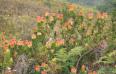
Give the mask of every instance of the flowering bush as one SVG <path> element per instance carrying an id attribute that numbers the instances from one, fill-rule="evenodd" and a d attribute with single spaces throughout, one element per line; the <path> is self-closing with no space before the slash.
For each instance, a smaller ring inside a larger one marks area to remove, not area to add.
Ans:
<path id="1" fill-rule="evenodd" d="M 28 40 L 15 40 L 17 39 L 12 37 L 12 35 L 9 39 L 5 34 L 6 33 L 2 33 L 1 36 L 0 45 L 0 49 L 1 47 L 3 51 L 1 52 L 3 52 L 1 56 L 5 59 L 3 61 L 2 59 L 4 67 L 7 67 L 12 64 L 14 60 L 15 60 L 17 55 L 22 54 L 24 52 L 30 52 L 29 49 L 30 48 L 32 47 L 32 42 Z"/>
<path id="2" fill-rule="evenodd" d="M 2 48 L 4 53 L 3 55 L 5 59 L 4 60 L 5 67 L 10 66 L 13 62 L 15 60 L 16 56 L 22 54 L 22 53 L 26 53 L 29 57 L 34 59 L 38 62 L 37 63 L 34 67 L 34 74 L 48 74 L 46 73 L 55 74 L 76 74 L 77 71 L 75 63 L 76 63 L 78 59 L 83 53 L 88 51 L 99 43 L 101 40 L 112 41 L 112 26 L 110 18 L 107 13 L 103 12 L 88 11 L 84 12 L 85 11 L 81 9 L 72 4 L 67 5 L 69 6 L 63 8 L 59 13 L 52 13 L 46 12 L 45 15 L 41 16 L 37 16 L 37 26 L 33 28 L 33 32 L 31 38 L 33 38 L 29 41 L 30 40 L 18 40 L 15 38 L 8 38 L 8 39 L 4 36 L 4 32 L 2 35 L 1 33 L 1 48 Z M 85 60 L 85 63 L 83 61 L 83 64 L 80 72 L 82 72 L 79 74 L 97 74 L 97 71 L 91 70 L 87 70 L 86 72 L 87 67 L 84 65 L 88 60 Z M 90 61 L 93 58 L 89 58 Z M 90 63 L 92 64 L 96 63 L 94 62 Z M 108 51 L 111 52 L 112 50 Z"/>

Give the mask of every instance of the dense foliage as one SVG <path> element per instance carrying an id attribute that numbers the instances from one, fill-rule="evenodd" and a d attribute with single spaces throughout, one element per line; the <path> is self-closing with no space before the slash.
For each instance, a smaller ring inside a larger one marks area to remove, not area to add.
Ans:
<path id="1" fill-rule="evenodd" d="M 26 54 L 29 58 L 34 60 L 36 61 L 34 65 L 35 66 L 31 68 L 34 69 L 33 74 L 76 74 L 77 69 L 76 66 L 77 61 L 81 56 L 92 48 L 96 47 L 102 40 L 105 40 L 108 44 L 108 48 L 104 49 L 104 53 L 101 53 L 102 55 L 99 59 L 91 62 L 88 62 L 95 59 L 95 56 L 91 57 L 91 54 L 88 54 L 87 59 L 86 57 L 82 63 L 80 73 L 81 74 L 105 74 L 109 72 L 111 74 L 115 74 L 116 72 L 115 62 L 116 62 L 116 52 L 115 48 L 116 44 L 116 39 L 114 38 L 114 34 L 113 25 L 111 19 L 111 18 L 107 13 L 103 12 L 99 12 L 92 10 L 86 10 L 77 6 L 72 4 L 69 4 L 65 6 L 64 5 L 63 9 L 59 10 L 59 12 L 45 12 L 45 15 L 41 16 L 37 16 L 37 24 L 36 26 L 32 28 L 32 36 L 30 40 L 26 40 L 20 39 L 11 35 L 7 35 L 3 32 L 2 34 L 1 32 L 0 49 L 1 49 L 0 53 L 1 58 L 0 59 L 0 66 L 3 68 L 11 67 L 14 63 L 15 62 L 17 57 L 22 54 Z M 89 69 L 87 65 L 91 65 L 93 67 Z M 99 64 L 97 69 L 95 65 L 96 63 Z M 96 69 L 91 69 L 94 68 Z"/>

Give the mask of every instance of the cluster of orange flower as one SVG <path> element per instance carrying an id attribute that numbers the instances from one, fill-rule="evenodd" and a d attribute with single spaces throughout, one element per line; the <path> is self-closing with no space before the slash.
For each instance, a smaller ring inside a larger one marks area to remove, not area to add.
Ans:
<path id="1" fill-rule="evenodd" d="M 97 13 L 97 19 L 104 19 L 108 17 L 108 14 L 104 12 L 100 13 Z"/>
<path id="2" fill-rule="evenodd" d="M 65 30 L 71 30 L 73 28 L 73 24 L 74 22 L 72 18 L 68 19 L 63 25 L 62 28 Z"/>
<path id="3" fill-rule="evenodd" d="M 44 18 L 47 16 L 49 16 L 50 21 L 53 21 L 55 16 L 58 20 L 62 20 L 63 18 L 63 14 L 59 13 L 52 13 L 46 12 L 45 15 L 46 16 L 44 17 L 42 16 L 37 16 L 37 21 L 38 23 L 45 22 L 46 22 L 46 18 Z M 55 41 L 56 46 L 60 46 L 64 44 L 64 39 L 57 38 Z M 36 39 L 38 35 L 42 35 L 42 33 L 41 32 L 37 32 L 37 34 L 32 33 L 34 34 L 32 34 L 32 39 Z M 46 42 L 46 43 L 48 47 L 48 43 L 51 45 L 49 42 L 50 41 Z M 44 22 L 43 20 L 44 19 Z M 57 30 L 57 29 L 56 28 L 56 30 Z M 50 47 L 50 46 L 49 45 L 49 47 Z"/>
<path id="4" fill-rule="evenodd" d="M 108 18 L 108 14 L 104 12 L 99 12 L 96 14 L 96 18 L 99 19 L 104 19 Z M 88 19 L 93 19 L 94 16 L 93 12 L 89 12 L 88 15 Z"/>
<path id="5" fill-rule="evenodd" d="M 104 19 L 108 17 L 108 14 L 105 12 L 98 12 L 96 16 L 97 19 Z M 74 4 L 69 4 L 67 7 L 68 10 L 71 11 L 75 11 L 76 7 Z M 89 19 L 93 19 L 94 17 L 94 13 L 91 11 L 89 11 L 87 15 L 88 20 Z M 80 10 L 78 14 L 78 16 L 84 16 L 83 11 Z"/>
<path id="6" fill-rule="evenodd" d="M 19 42 L 18 40 L 16 45 L 21 46 L 26 46 L 31 47 L 32 46 L 32 42 L 27 40 L 19 40 Z"/>
<path id="7" fill-rule="evenodd" d="M 6 39 L 5 34 L 6 33 L 2 33 L 2 34 L 1 38 L 2 36 L 1 40 L 1 47 L 3 48 L 4 52 L 8 51 L 9 46 L 10 47 L 13 48 L 15 45 L 20 46 L 26 46 L 31 47 L 32 46 L 32 42 L 28 40 L 16 40 L 16 38 L 11 38 L 10 40 Z"/>
<path id="8" fill-rule="evenodd" d="M 47 12 L 46 11 L 45 16 L 44 18 L 43 16 L 37 16 L 37 21 L 38 23 L 42 22 L 46 22 L 47 19 L 45 17 L 46 17 L 49 16 L 49 21 L 53 21 L 55 16 L 58 20 L 62 20 L 63 18 L 63 14 L 61 13 L 51 13 Z"/>
<path id="9" fill-rule="evenodd" d="M 99 19 L 104 19 L 108 18 L 108 14 L 104 12 L 99 12 L 96 14 L 96 18 Z M 87 16 L 88 19 L 93 19 L 94 17 L 94 13 L 90 11 Z"/>
<path id="10" fill-rule="evenodd" d="M 41 16 L 37 16 L 37 22 L 44 22 L 46 19 L 45 18 Z"/>
<path id="11" fill-rule="evenodd" d="M 58 17 L 56 18 L 60 20 L 63 19 L 63 14 L 61 13 L 53 13 L 45 12 L 44 16 L 45 14 L 45 18 L 47 16 L 51 17 L 50 18 L 51 21 L 53 18 L 54 17 Z"/>
<path id="12" fill-rule="evenodd" d="M 35 65 L 34 68 L 35 71 L 40 72 L 41 68 L 46 68 L 47 66 L 47 64 L 45 63 L 40 64 L 42 65 Z M 41 73 L 42 74 L 47 74 L 47 71 L 46 70 L 42 70 Z"/>
<path id="13" fill-rule="evenodd" d="M 76 74 L 77 70 L 76 67 L 71 67 L 71 71 L 70 69 L 71 73 Z"/>
<path id="14" fill-rule="evenodd" d="M 62 13 L 52 13 L 46 12 L 44 17 L 42 16 L 37 16 L 37 21 L 38 23 L 45 22 L 45 24 L 48 19 L 45 18 L 48 17 L 50 21 L 50 22 L 54 20 L 55 18 L 54 17 L 58 18 L 56 19 L 58 20 L 62 20 L 64 16 Z M 93 11 L 89 11 L 86 15 L 85 13 L 85 17 L 90 20 L 95 19 L 93 18 L 100 19 L 106 19 L 108 16 L 108 14 L 103 12 L 100 12 L 95 15 Z M 56 33 L 59 29 L 60 28 L 62 28 L 64 30 L 71 30 L 73 28 L 74 20 L 73 18 L 70 18 L 61 25 L 63 26 L 57 27 L 59 26 L 55 27 L 55 28 Z M 55 41 L 56 46 L 60 46 L 65 44 L 65 39 L 59 38 L 57 38 L 54 40 L 51 39 L 46 42 L 46 45 L 49 49 L 51 46 L 53 40 L 53 44 Z M 76 7 L 75 5 L 71 4 L 70 3 L 67 7 L 68 11 L 70 12 L 75 11 Z M 87 31 L 86 35 L 89 36 L 87 35 L 91 35 L 91 31 L 93 28 L 93 26 L 91 26 Z M 76 67 L 72 67 L 70 71 L 72 71 L 70 72 L 76 74 L 77 70 L 76 71 Z M 32 34 L 32 39 L 36 39 L 36 36 L 39 35 L 41 35 L 40 31 L 38 34 L 37 32 L 37 35 L 36 34 Z M 83 11 L 79 11 L 80 12 L 76 14 L 79 16 L 84 16 Z M 84 66 L 83 64 L 81 69 L 84 73 L 86 70 L 86 69 L 85 65 Z M 89 71 L 88 74 L 97 74 L 97 72 L 95 71 Z M 69 41 L 72 43 L 75 41 L 75 37 L 72 38 L 71 37 Z M 35 67 L 35 70 L 40 70 L 40 66 L 36 66 L 38 67 Z M 81 24 L 80 27 L 85 28 L 83 27 L 87 27 L 83 24 Z M 86 46 L 88 46 L 87 43 Z"/>

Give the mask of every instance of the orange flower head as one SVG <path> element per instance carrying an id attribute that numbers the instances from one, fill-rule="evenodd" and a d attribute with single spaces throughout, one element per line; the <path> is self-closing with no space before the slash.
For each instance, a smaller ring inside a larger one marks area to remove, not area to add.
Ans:
<path id="1" fill-rule="evenodd" d="M 17 40 L 17 45 L 19 46 L 23 46 L 24 45 L 24 41 L 19 40 L 18 42 Z"/>
<path id="2" fill-rule="evenodd" d="M 37 16 L 37 22 L 41 22 L 41 16 Z"/>
<path id="3" fill-rule="evenodd" d="M 75 22 L 71 19 L 67 20 L 69 21 L 66 21 L 62 27 L 63 29 L 67 30 L 71 30 L 74 23 Z"/>
<path id="4" fill-rule="evenodd" d="M 94 16 L 93 12 L 90 11 L 87 16 L 89 20 L 90 18 L 90 20 L 93 19 L 93 14 Z"/>
<path id="5" fill-rule="evenodd" d="M 41 16 L 37 16 L 37 21 L 38 23 L 43 22 L 45 22 L 46 19 L 45 18 Z"/>
<path id="6" fill-rule="evenodd" d="M 69 4 L 67 8 L 68 8 L 69 11 L 74 11 L 76 7 L 74 4 Z"/>
<path id="7" fill-rule="evenodd" d="M 9 43 L 10 46 L 13 47 L 15 47 L 13 46 L 17 43 L 15 38 L 13 39 L 11 39 Z"/>
<path id="8" fill-rule="evenodd" d="M 37 66 L 34 66 L 34 70 L 37 71 L 41 70 L 40 69 L 39 65 L 35 65 Z"/>
<path id="9" fill-rule="evenodd" d="M 60 38 L 56 39 L 56 45 L 59 46 L 64 45 L 64 39 L 58 39 Z"/>
<path id="10" fill-rule="evenodd" d="M 108 17 L 107 13 L 103 12 L 102 14 L 101 12 L 101 17 L 102 15 L 101 19 L 104 19 Z"/>
<path id="11" fill-rule="evenodd" d="M 47 74 L 47 72 L 45 71 L 41 71 L 41 74 Z"/>
<path id="12" fill-rule="evenodd" d="M 71 69 L 71 73 L 72 73 L 76 74 L 76 70 L 77 72 L 76 67 L 72 67 Z"/>
<path id="13" fill-rule="evenodd" d="M 63 18 L 63 14 L 59 13 L 58 15 L 57 13 L 57 18 L 60 20 L 64 19 Z"/>

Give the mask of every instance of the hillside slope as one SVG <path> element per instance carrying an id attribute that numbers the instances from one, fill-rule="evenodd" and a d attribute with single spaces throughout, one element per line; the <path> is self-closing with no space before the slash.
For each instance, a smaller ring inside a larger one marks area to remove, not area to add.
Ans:
<path id="1" fill-rule="evenodd" d="M 27 1 L 23 0 L 0 0 L 0 31 L 4 31 L 8 33 L 11 32 L 9 33 L 14 33 L 14 32 L 20 35 L 21 33 L 21 35 L 25 34 L 24 35 L 28 33 L 30 33 L 31 30 L 30 30 L 35 23 L 35 19 L 37 15 L 39 15 L 43 14 L 44 11 L 49 11 L 49 8 L 41 2 L 36 0 L 25 0 Z"/>

